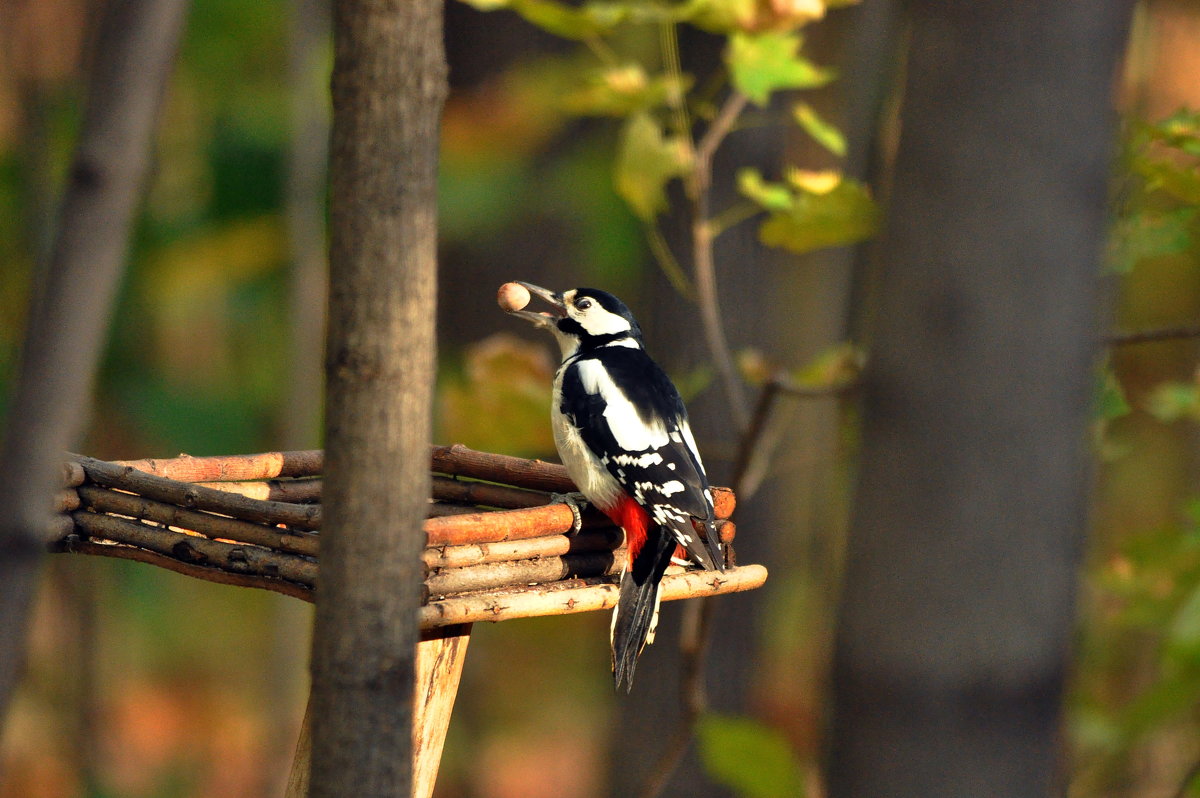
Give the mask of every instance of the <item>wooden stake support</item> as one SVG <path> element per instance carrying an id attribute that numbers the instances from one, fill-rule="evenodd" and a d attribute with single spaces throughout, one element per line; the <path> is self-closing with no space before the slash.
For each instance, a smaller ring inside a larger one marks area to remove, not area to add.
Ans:
<path id="1" fill-rule="evenodd" d="M 424 530 L 425 599 L 418 615 L 422 638 L 417 650 L 414 719 L 414 798 L 427 798 L 432 792 L 473 623 L 611 609 L 618 595 L 614 577 L 624 559 L 623 534 L 598 512 L 585 511 L 583 530 L 572 536 L 573 515 L 565 505 L 551 502 L 550 493 L 575 490 L 562 465 L 480 452 L 456 445 L 431 447 L 432 494 Z M 111 462 L 71 454 L 64 465 L 64 492 L 56 498 L 57 516 L 50 550 L 136 560 L 206 581 L 268 590 L 313 602 L 319 579 L 323 452 L 301 451 L 215 457 L 189 457 Z M 713 488 L 718 529 L 727 557 L 725 573 L 672 567 L 663 579 L 662 600 L 704 597 L 758 588 L 768 576 L 762 565 L 737 565 L 732 544 L 738 531 L 730 519 L 736 499 L 728 489 Z M 303 798 L 307 793 L 310 747 L 307 710 L 286 792 L 287 798 Z"/>

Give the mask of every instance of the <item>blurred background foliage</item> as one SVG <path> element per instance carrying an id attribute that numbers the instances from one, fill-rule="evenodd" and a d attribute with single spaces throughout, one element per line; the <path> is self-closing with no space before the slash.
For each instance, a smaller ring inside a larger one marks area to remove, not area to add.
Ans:
<path id="1" fill-rule="evenodd" d="M 320 169 L 296 142 L 321 137 L 329 53 L 320 5 L 298 1 L 195 0 L 159 137 L 156 166 L 117 308 L 84 452 L 106 459 L 317 447 L 315 351 L 296 351 L 321 325 L 320 292 L 300 290 L 295 264 L 313 256 L 297 235 L 297 174 Z M 735 445 L 714 390 L 693 315 L 669 288 L 646 241 L 646 220 L 620 200 L 612 172 L 624 115 L 637 112 L 608 81 L 579 82 L 595 56 L 504 11 L 487 15 L 455 1 L 447 5 L 447 44 L 453 90 L 445 111 L 441 173 L 440 372 L 436 440 L 527 456 L 553 456 L 547 415 L 550 349 L 495 309 L 495 286 L 514 277 L 554 287 L 599 285 L 627 299 L 647 329 L 652 348 L 688 393 L 711 471 L 727 480 Z M 201 583 L 135 564 L 56 557 L 49 565 L 37 612 L 28 677 L 0 743 L 0 797 L 279 795 L 306 694 L 309 609 L 285 598 Z M 1187 781 L 1200 759 L 1200 524 L 1197 343 L 1195 338 L 1113 347 L 1107 361 L 1097 421 L 1097 489 L 1065 751 L 1072 797 L 1200 795 Z M 821 794 L 816 781 L 831 617 L 855 440 L 853 410 L 830 398 L 782 413 L 783 439 L 758 506 L 741 510 L 739 548 L 772 568 L 772 580 L 740 624 L 716 631 L 716 680 L 731 667 L 744 687 L 718 710 L 700 726 L 703 759 L 691 763 L 742 795 Z M 476 628 L 437 794 L 487 798 L 624 795 L 611 724 L 631 709 L 609 691 L 606 617 L 596 614 Z M 1200 318 L 1200 141 L 1196 117 L 1179 110 L 1200 107 L 1200 6 L 1183 0 L 1141 3 L 1118 100 L 1125 132 L 1114 172 L 1114 233 L 1109 266 L 1115 331 L 1196 323 Z M 0 403 L 13 373 L 25 308 L 53 222 L 53 210 L 77 130 L 90 35 L 102 4 L 85 0 L 6 0 L 0 14 Z M 866 296 L 837 290 L 841 266 L 815 255 L 775 257 L 757 254 L 717 262 L 731 335 L 748 377 L 786 367 L 802 380 L 826 368 L 840 380 Z M 770 108 L 746 119 L 805 170 L 829 169 L 844 152 L 845 93 L 857 75 L 843 66 L 842 77 L 791 109 Z M 792 208 L 807 177 L 752 162 L 752 171 L 726 170 L 726 197 L 780 212 Z M 832 9 L 804 43 L 830 64 L 844 64 L 859 10 Z M 701 34 L 683 42 L 685 64 L 704 77 L 719 53 Z M 625 51 L 653 64 L 661 41 L 652 31 L 623 39 Z M 660 99 L 674 87 L 651 80 L 641 98 Z M 764 753 L 755 769 L 720 751 Z M 795 118 L 789 131 L 769 120 L 775 111 Z M 753 151 L 752 131 L 729 147 Z"/>

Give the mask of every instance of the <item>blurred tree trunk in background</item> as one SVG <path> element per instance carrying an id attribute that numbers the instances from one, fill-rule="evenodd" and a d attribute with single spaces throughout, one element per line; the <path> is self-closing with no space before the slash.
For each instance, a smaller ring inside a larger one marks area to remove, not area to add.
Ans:
<path id="1" fill-rule="evenodd" d="M 1036 796 L 1049 794 L 1056 779 L 1063 688 L 1089 489 L 1087 435 L 1093 392 L 1100 263 L 1113 126 L 1113 79 L 1131 7 L 1122 0 L 1101 3 L 1034 4 L 914 2 L 902 129 L 883 245 L 884 269 L 865 385 L 864 443 L 834 662 L 835 703 L 829 779 L 830 796 Z"/>
<path id="2" fill-rule="evenodd" d="M 53 494 L 60 485 L 62 452 L 75 443 L 85 420 L 88 399 L 128 248 L 129 232 L 150 164 L 154 134 L 188 6 L 187 0 L 115 0 L 107 5 L 95 50 L 82 126 L 53 237 L 47 266 L 31 302 L 17 383 L 11 402 L 0 457 L 0 716 L 3 720 L 24 659 L 26 628 L 49 526 Z"/>
<path id="3" fill-rule="evenodd" d="M 436 263 L 436 182 L 439 122 L 447 85 L 442 39 L 442 3 L 437 0 L 396 2 L 339 0 L 334 5 L 333 124 L 331 150 L 331 276 L 327 364 L 325 523 L 313 650 L 313 740 L 310 791 L 311 796 L 401 796 L 411 792 L 411 737 L 417 609 L 422 588 L 421 531 L 429 489 L 428 460 L 433 382 Z"/>

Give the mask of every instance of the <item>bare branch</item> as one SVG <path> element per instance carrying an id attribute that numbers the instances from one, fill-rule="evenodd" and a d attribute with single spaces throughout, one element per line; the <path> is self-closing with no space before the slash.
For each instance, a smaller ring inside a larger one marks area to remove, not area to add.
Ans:
<path id="1" fill-rule="evenodd" d="M 1128 333 L 1114 333 L 1107 336 L 1103 339 L 1103 343 L 1108 346 L 1119 346 L 1144 343 L 1193 338 L 1200 338 L 1200 325 L 1189 325 L 1191 326 L 1168 327 L 1152 329 Z"/>
<path id="2" fill-rule="evenodd" d="M 421 610 L 421 628 L 479 621 L 498 621 L 553 614 L 565 614 L 610 609 L 615 605 L 618 593 L 616 585 L 609 582 L 591 583 L 587 580 L 573 580 L 530 589 L 517 589 L 500 593 L 493 592 L 474 596 L 464 596 L 431 602 Z M 718 574 L 711 571 L 691 571 L 666 575 L 662 582 L 662 601 L 718 595 L 754 589 L 762 585 L 767 577 L 766 569 L 758 565 L 746 565 Z"/>
<path id="3" fill-rule="evenodd" d="M 318 505 L 303 505 L 253 499 L 234 493 L 210 489 L 194 484 L 186 484 L 140 471 L 133 468 L 81 456 L 72 456 L 83 468 L 89 480 L 103 486 L 133 492 L 151 499 L 201 510 L 217 512 L 244 520 L 272 524 L 285 524 L 301 529 L 314 530 L 321 527 L 322 508 Z"/>
<path id="4" fill-rule="evenodd" d="M 103 513 L 115 513 L 187 530 L 212 538 L 222 538 L 250 543 L 272 549 L 314 557 L 318 551 L 318 536 L 306 533 L 290 533 L 286 529 L 229 518 L 198 511 L 128 493 L 119 492 L 93 485 L 85 485 L 78 488 L 78 496 L 87 508 Z"/>
<path id="5" fill-rule="evenodd" d="M 706 343 L 718 371 L 734 425 L 740 433 L 748 423 L 748 407 L 744 389 L 732 358 L 724 330 L 718 296 L 713 251 L 714 232 L 710 215 L 710 196 L 712 157 L 747 103 L 746 96 L 736 91 L 729 95 L 717 116 L 706 131 L 696 148 L 689 193 L 693 204 L 692 233 L 694 278 Z"/>

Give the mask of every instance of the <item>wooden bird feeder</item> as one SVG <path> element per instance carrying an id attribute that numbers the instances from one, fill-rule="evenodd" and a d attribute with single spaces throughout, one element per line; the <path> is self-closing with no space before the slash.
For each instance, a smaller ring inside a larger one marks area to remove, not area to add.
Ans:
<path id="1" fill-rule="evenodd" d="M 612 609 L 618 596 L 615 578 L 624 559 L 623 534 L 597 511 L 584 512 L 582 532 L 568 536 L 574 519 L 568 506 L 551 502 L 550 493 L 576 490 L 562 465 L 479 452 L 457 445 L 431 447 L 432 494 L 425 526 L 425 589 L 419 620 L 423 636 L 417 652 L 417 700 L 414 712 L 414 798 L 431 795 L 468 642 L 471 623 Z M 207 581 L 269 590 L 312 602 L 318 581 L 323 454 L 320 450 L 243 455 L 108 462 L 77 455 L 69 456 L 51 550 L 137 560 Z M 737 565 L 733 551 L 735 498 L 729 489 L 713 488 L 718 532 L 726 548 L 726 573 L 670 568 L 662 583 L 662 600 L 710 596 L 758 588 L 768 576 L 762 565 Z M 304 796 L 307 776 L 306 720 L 288 795 Z"/>

